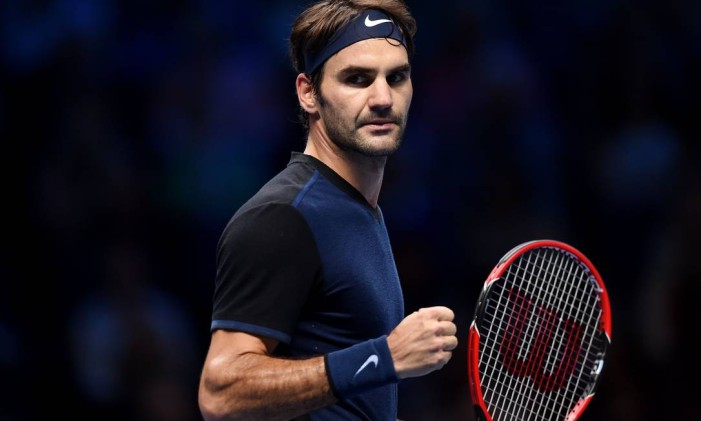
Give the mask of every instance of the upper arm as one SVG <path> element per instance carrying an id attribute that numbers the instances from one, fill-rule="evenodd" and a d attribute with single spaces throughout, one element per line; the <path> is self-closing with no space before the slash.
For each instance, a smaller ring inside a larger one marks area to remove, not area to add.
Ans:
<path id="1" fill-rule="evenodd" d="M 226 399 L 226 393 L 220 393 L 230 386 L 231 374 L 244 371 L 246 363 L 246 358 L 251 354 L 262 356 L 268 356 L 273 352 L 278 343 L 276 340 L 257 336 L 242 332 L 218 329 L 212 333 L 209 348 L 201 375 L 199 387 L 199 401 L 202 408 L 208 407 L 221 399 Z"/>
<path id="2" fill-rule="evenodd" d="M 277 345 L 277 341 L 267 338 L 254 336 L 248 333 L 218 329 L 212 333 L 209 348 L 201 375 L 198 394 L 199 406 L 206 419 L 224 418 L 221 414 L 222 408 L 228 408 L 231 398 L 227 390 L 231 385 L 236 374 L 245 370 L 246 360 L 250 354 L 262 356 L 269 355 Z"/>
<path id="3" fill-rule="evenodd" d="M 304 359 L 290 359 L 276 358 L 271 355 L 278 343 L 277 340 L 237 331 L 220 330 L 212 334 L 209 352 L 206 358 L 200 382 L 198 399 L 201 413 L 206 420 L 260 419 L 281 420 L 304 414 L 337 401 L 329 385 L 323 356 L 316 356 Z"/>
<path id="4" fill-rule="evenodd" d="M 274 339 L 257 336 L 243 332 L 233 331 L 229 331 L 220 329 L 214 331 L 211 336 L 211 340 L 209 350 L 205 362 L 203 378 L 208 377 L 221 370 L 235 368 L 237 365 L 237 360 L 247 354 L 266 355 L 271 355 L 278 343 L 278 341 Z"/>
<path id="5" fill-rule="evenodd" d="M 230 354 L 232 356 L 248 353 L 253 353 L 261 355 L 271 355 L 278 343 L 278 341 L 274 339 L 258 336 L 243 332 L 218 329 L 212 333 L 209 353 L 220 355 Z M 207 360 L 211 357 L 208 355 Z"/>

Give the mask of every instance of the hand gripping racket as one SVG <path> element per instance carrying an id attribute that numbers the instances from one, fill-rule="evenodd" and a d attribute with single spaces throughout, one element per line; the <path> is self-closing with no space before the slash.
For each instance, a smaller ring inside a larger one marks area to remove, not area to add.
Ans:
<path id="1" fill-rule="evenodd" d="M 611 338 L 611 316 L 609 300 L 602 278 L 589 260 L 579 251 L 567 244 L 552 240 L 538 240 L 520 244 L 505 254 L 487 278 L 477 304 L 468 339 L 468 371 L 470 391 L 477 417 L 479 421 L 560 420 L 572 421 L 579 418 L 593 397 L 604 363 Z"/>

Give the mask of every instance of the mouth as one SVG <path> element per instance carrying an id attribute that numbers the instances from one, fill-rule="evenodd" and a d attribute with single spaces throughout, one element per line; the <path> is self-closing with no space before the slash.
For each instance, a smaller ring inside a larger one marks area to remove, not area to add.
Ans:
<path id="1" fill-rule="evenodd" d="M 362 125 L 373 131 L 384 131 L 391 130 L 398 126 L 397 122 L 393 120 L 381 120 L 373 120 L 365 123 Z"/>

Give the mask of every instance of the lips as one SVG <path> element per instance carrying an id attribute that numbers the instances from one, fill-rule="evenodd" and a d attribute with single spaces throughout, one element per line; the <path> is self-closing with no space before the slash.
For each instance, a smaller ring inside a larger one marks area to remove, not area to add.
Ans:
<path id="1" fill-rule="evenodd" d="M 363 125 L 368 127 L 374 130 L 388 130 L 399 124 L 394 120 L 382 120 L 374 120 L 364 123 Z"/>

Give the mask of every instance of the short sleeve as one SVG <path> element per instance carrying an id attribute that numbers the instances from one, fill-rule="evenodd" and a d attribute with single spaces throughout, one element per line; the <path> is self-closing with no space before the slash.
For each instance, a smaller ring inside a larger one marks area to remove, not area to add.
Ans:
<path id="1" fill-rule="evenodd" d="M 212 330 L 221 329 L 236 330 L 272 338 L 288 344 L 303 307 L 314 285 L 318 284 L 321 274 L 319 253 L 310 228 L 300 212 L 289 204 L 266 204 L 248 209 L 243 213 L 235 215 L 224 230 L 217 246 L 217 266 L 213 304 Z"/>

